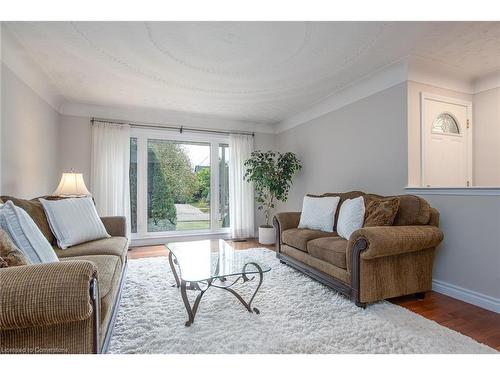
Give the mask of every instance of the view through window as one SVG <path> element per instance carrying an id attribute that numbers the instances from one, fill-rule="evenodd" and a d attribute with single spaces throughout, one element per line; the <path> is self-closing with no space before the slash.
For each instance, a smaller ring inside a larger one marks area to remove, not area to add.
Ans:
<path id="1" fill-rule="evenodd" d="M 131 137 L 130 173 L 131 219 L 132 233 L 140 234 L 182 231 L 212 231 L 230 227 L 229 206 L 229 145 L 218 140 L 196 141 L 188 141 L 173 139 L 161 139 L 154 137 Z"/>
<path id="2" fill-rule="evenodd" d="M 177 142 L 160 140 L 148 140 L 148 183 L 147 187 L 148 201 L 148 220 L 147 224 L 148 232 L 158 232 L 178 230 L 210 229 L 210 181 L 211 177 L 210 162 L 210 144 Z"/>

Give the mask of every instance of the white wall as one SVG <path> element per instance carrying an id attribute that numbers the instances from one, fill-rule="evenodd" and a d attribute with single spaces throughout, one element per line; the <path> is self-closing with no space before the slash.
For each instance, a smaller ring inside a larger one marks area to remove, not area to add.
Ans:
<path id="1" fill-rule="evenodd" d="M 302 171 L 295 177 L 288 202 L 280 206 L 280 210 L 300 210 L 303 196 L 307 193 L 335 192 L 353 190 L 384 194 L 402 193 L 407 181 L 407 165 L 406 84 L 402 83 L 360 100 L 296 127 L 276 135 L 276 144 L 279 151 L 290 151 L 296 153 L 303 165 Z"/>
<path id="2" fill-rule="evenodd" d="M 59 113 L 22 81 L 6 66 L 2 63 L 2 92 L 1 143 L 1 185 L 0 189 L 2 194 L 28 198 L 52 193 L 55 189 L 60 178 L 58 165 L 59 123 Z"/>
<path id="3" fill-rule="evenodd" d="M 255 133 L 254 146 L 255 150 L 267 151 L 270 150 L 276 150 L 275 135 L 271 134 Z M 263 211 L 257 209 L 257 204 L 254 205 L 255 217 L 255 224 L 256 236 L 258 236 L 258 227 L 265 224 L 265 216 Z"/>
<path id="4" fill-rule="evenodd" d="M 3 61 L 3 24 L 4 23 L 0 22 L 0 193 L 1 195 L 2 177 L 1 179 L 2 173 L 2 167 L 1 169 L 2 163 L 2 135 L 3 113 L 3 103 L 2 94 L 3 90 L 1 88 L 3 84 L 3 78 L 2 80 L 3 72 L 3 67 L 2 69 Z"/>
<path id="5" fill-rule="evenodd" d="M 2 194 L 6 194 L 29 198 L 53 192 L 58 183 L 60 177 L 59 170 L 58 146 L 59 142 L 59 116 L 58 109 L 61 102 L 61 98 L 56 91 L 45 74 L 6 29 L 2 23 L 1 30 L 1 55 L 2 59 L 1 72 L 1 133 L 0 189 Z"/>
<path id="6" fill-rule="evenodd" d="M 91 130 L 89 117 L 82 117 L 61 115 L 59 134 L 58 154 L 59 158 L 59 173 L 67 172 L 73 169 L 77 172 L 82 173 L 87 187 L 90 187 L 91 165 Z"/>
<path id="7" fill-rule="evenodd" d="M 223 130 L 243 131 L 263 133 L 273 133 L 273 129 L 265 124 L 219 117 L 174 111 L 161 109 L 138 107 L 117 107 L 102 105 L 81 104 L 64 102 L 60 108 L 61 114 L 70 116 L 83 117 L 94 117 L 144 123 L 156 123 L 199 128 Z"/>
<path id="8" fill-rule="evenodd" d="M 420 194 L 429 201 L 431 205 L 440 211 L 440 226 L 444 233 L 444 240 L 436 253 L 433 277 L 433 289 L 452 296 L 500 313 L 500 195 L 491 196 L 449 195 Z"/>
<path id="9" fill-rule="evenodd" d="M 500 187 L 500 87 L 496 87 L 473 95 L 473 119 L 472 123 L 473 137 L 473 148 L 474 152 L 473 163 L 473 175 L 474 185 L 479 186 L 493 186 Z"/>

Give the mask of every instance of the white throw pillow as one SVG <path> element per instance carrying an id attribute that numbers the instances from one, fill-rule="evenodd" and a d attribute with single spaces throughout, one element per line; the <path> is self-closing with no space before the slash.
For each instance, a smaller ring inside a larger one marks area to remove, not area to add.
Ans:
<path id="1" fill-rule="evenodd" d="M 21 250 L 28 260 L 30 264 L 35 264 L 55 262 L 59 261 L 52 247 L 33 220 L 26 211 L 21 208 L 14 205 L 12 201 L 8 201 L 0 207 L 0 226 L 9 236 L 17 247 Z"/>
<path id="2" fill-rule="evenodd" d="M 357 230 L 363 227 L 365 211 L 364 201 L 363 197 L 358 197 L 353 199 L 346 199 L 342 204 L 340 208 L 339 213 L 337 225 L 337 231 L 338 235 L 348 240 L 352 233 Z"/>
<path id="3" fill-rule="evenodd" d="M 338 197 L 313 197 L 305 196 L 303 202 L 302 210 L 298 228 L 304 228 L 329 232 L 333 232 L 335 214 L 340 198 Z"/>
<path id="4" fill-rule="evenodd" d="M 58 200 L 50 200 L 40 199 L 45 211 L 49 225 L 57 240 L 58 246 L 62 249 L 85 242 L 110 237 L 105 228 L 96 210 L 95 206 L 91 197 L 86 197 L 82 198 L 70 198 Z"/>

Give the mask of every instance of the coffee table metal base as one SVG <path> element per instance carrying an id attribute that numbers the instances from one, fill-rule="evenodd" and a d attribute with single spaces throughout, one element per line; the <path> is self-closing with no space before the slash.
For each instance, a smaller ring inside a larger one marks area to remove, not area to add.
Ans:
<path id="1" fill-rule="evenodd" d="M 180 288 L 182 299 L 188 315 L 188 319 L 185 324 L 187 328 L 193 323 L 201 300 L 205 292 L 211 287 L 228 291 L 237 298 L 244 307 L 251 313 L 259 314 L 261 312 L 256 308 L 252 308 L 252 303 L 263 281 L 263 272 L 261 268 L 257 263 L 251 262 L 244 265 L 242 270 L 241 275 L 237 275 L 235 280 L 229 283 L 225 277 L 221 277 L 195 282 L 182 280 L 177 273 L 176 266 L 178 263 L 171 251 L 169 254 L 169 263 L 175 279 L 174 287 Z M 244 283 L 254 280 L 258 275 L 258 284 L 252 296 L 248 302 L 232 288 L 240 279 Z M 200 291 L 191 307 L 187 294 L 187 290 L 197 290 Z M 258 273 L 252 272 L 257 276 L 247 277 L 248 267 L 255 267 Z"/>

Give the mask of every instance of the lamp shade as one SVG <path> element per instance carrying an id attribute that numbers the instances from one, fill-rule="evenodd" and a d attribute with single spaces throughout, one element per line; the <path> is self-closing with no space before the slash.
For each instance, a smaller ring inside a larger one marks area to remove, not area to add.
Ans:
<path id="1" fill-rule="evenodd" d="M 75 173 L 72 172 L 68 173 L 63 173 L 59 184 L 56 190 L 53 194 L 57 196 L 89 196 L 91 195 L 87 188 L 83 179 L 82 173 Z"/>

